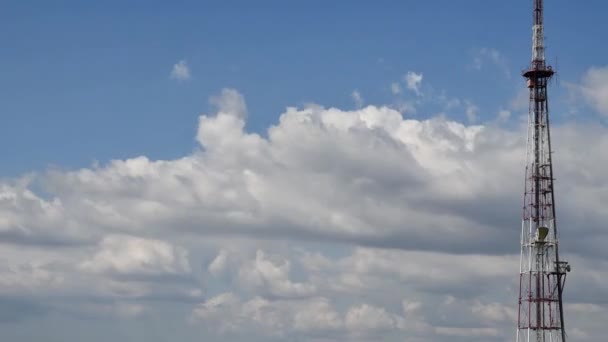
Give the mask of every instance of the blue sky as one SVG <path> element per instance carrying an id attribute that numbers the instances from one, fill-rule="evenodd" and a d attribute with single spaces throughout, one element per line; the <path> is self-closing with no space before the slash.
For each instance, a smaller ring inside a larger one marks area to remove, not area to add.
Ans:
<path id="1" fill-rule="evenodd" d="M 40 2 L 32 1 L 11 1 L 2 3 L 0 39 L 2 43 L 0 91 L 3 95 L 0 105 L 3 121 L 0 131 L 1 176 L 12 176 L 50 166 L 77 167 L 135 155 L 146 155 L 156 158 L 173 158 L 193 150 L 193 130 L 198 114 L 207 111 L 207 97 L 224 87 L 233 87 L 243 93 L 248 101 L 250 116 L 248 123 L 249 130 L 263 132 L 287 106 L 300 106 L 309 102 L 330 106 L 348 107 L 352 104 L 350 93 L 357 88 L 368 104 L 383 104 L 391 101 L 390 85 L 410 70 L 423 73 L 426 82 L 454 97 L 469 99 L 479 105 L 481 113 L 494 113 L 511 99 L 521 84 L 518 72 L 529 60 L 530 15 L 525 0 L 520 3 L 489 1 L 381 1 L 377 2 L 269 1 L 258 3 L 231 1 L 211 1 L 170 3 L 157 1 L 109 2 L 99 3 L 75 1 Z M 588 65 L 602 65 L 607 52 L 601 41 L 607 25 L 603 19 L 605 3 L 598 1 L 587 1 L 584 6 L 572 1 L 553 1 L 547 7 L 548 59 L 558 62 L 560 81 L 575 81 Z M 501 52 L 512 78 L 507 79 L 498 67 L 487 65 L 482 72 L 470 68 L 476 49 L 491 48 Z M 179 60 L 187 60 L 193 78 L 187 82 L 175 82 L 168 78 L 171 66 Z"/>
<path id="2" fill-rule="evenodd" d="M 526 143 L 527 90 L 520 73 L 529 63 L 531 52 L 531 1 L 438 0 L 434 1 L 267 1 L 2 1 L 0 7 L 0 335 L 14 342 L 83 340 L 94 341 L 331 341 L 504 342 L 515 332 L 520 226 Z M 608 307 L 608 236 L 605 232 L 608 164 L 608 48 L 604 45 L 606 1 L 546 0 L 547 58 L 559 71 L 550 88 L 561 253 L 575 268 L 565 293 L 568 335 L 582 342 L 604 342 Z"/>

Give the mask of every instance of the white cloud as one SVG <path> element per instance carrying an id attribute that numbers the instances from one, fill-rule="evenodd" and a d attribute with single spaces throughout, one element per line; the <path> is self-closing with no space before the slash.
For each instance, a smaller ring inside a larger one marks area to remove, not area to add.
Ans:
<path id="1" fill-rule="evenodd" d="M 190 268 L 187 251 L 182 248 L 173 246 L 163 241 L 139 238 L 125 235 L 108 235 L 100 242 L 98 252 L 89 260 L 82 261 L 81 267 L 83 270 L 98 273 L 141 275 L 181 275 L 190 273 Z"/>
<path id="2" fill-rule="evenodd" d="M 345 313 L 340 313 L 327 298 L 318 297 L 302 300 L 279 300 L 273 301 L 258 297 L 245 301 L 232 293 L 224 293 L 210 299 L 196 308 L 193 313 L 193 320 L 207 325 L 211 328 L 226 333 L 246 332 L 268 336 L 282 337 L 289 336 L 317 336 L 324 332 L 337 337 L 348 337 L 357 340 L 382 331 L 394 330 L 399 328 L 398 322 L 403 321 L 401 316 L 389 314 L 384 309 L 365 304 L 361 304 L 348 308 Z"/>
<path id="3" fill-rule="evenodd" d="M 210 99 L 210 103 L 216 107 L 218 111 L 218 115 L 230 115 L 240 119 L 245 119 L 247 115 L 247 109 L 245 101 L 243 97 L 239 92 L 234 89 L 224 88 L 226 89 L 222 89 L 221 94 L 217 96 L 212 96 Z"/>
<path id="4" fill-rule="evenodd" d="M 228 267 L 228 262 L 229 254 L 226 249 L 221 249 L 217 255 L 209 265 L 208 268 L 208 272 L 212 275 L 216 277 L 220 277 L 226 274 Z"/>
<path id="5" fill-rule="evenodd" d="M 5 235 L 23 231 L 19 239 L 32 243 L 43 242 L 52 230 L 55 240 L 64 235 L 100 239 L 107 230 L 136 236 L 145 233 L 166 236 L 177 228 L 198 234 L 242 234 L 248 236 L 302 236 L 402 248 L 495 250 L 505 248 L 502 238 L 510 231 L 497 223 L 517 214 L 514 207 L 508 211 L 496 209 L 518 200 L 525 138 L 524 130 L 513 132 L 489 126 L 468 126 L 441 118 L 422 120 L 404 119 L 399 112 L 388 108 L 370 106 L 353 112 L 319 107 L 288 108 L 277 124 L 269 129 L 267 138 L 244 132 L 245 105 L 240 94 L 225 91 L 237 106 L 221 106 L 217 115 L 201 115 L 198 135 L 203 151 L 172 161 L 152 161 L 144 157 L 114 161 L 101 168 L 51 173 L 43 179 L 51 195 L 46 199 L 38 197 L 25 186 L 4 185 L 6 199 L 2 202 Z M 559 170 L 572 176 L 564 179 L 588 179 L 579 169 L 568 166 L 586 164 L 576 151 L 581 140 L 596 139 L 589 142 L 599 155 L 594 159 L 600 161 L 603 155 L 599 149 L 604 143 L 600 129 L 590 132 L 557 127 L 555 134 L 562 137 L 556 143 L 562 159 Z M 590 197 L 570 207 L 574 211 L 587 208 L 599 196 L 583 183 L 577 183 L 577 192 Z M 478 207 L 479 198 L 484 198 L 480 212 L 466 208 Z M 495 165 L 501 165 L 501 172 L 488 173 Z M 595 163 L 586 169 L 595 170 L 603 163 Z M 24 200 L 8 200 L 21 193 Z M 589 215 L 603 219 L 601 211 Z M 368 198 L 361 202 L 352 202 L 353 198 Z M 479 243 L 471 243 L 473 234 Z M 46 230 L 56 226 L 64 229 Z M 401 222 L 411 223 L 405 228 Z"/>
<path id="6" fill-rule="evenodd" d="M 238 272 L 238 277 L 241 284 L 244 288 L 251 289 L 255 293 L 266 294 L 278 297 L 302 297 L 311 296 L 315 291 L 315 287 L 311 284 L 292 282 L 289 278 L 291 270 L 291 265 L 289 260 L 277 255 L 274 256 L 268 255 L 262 250 L 258 250 L 255 255 L 255 259 L 248 262 L 243 263 Z"/>
<path id="7" fill-rule="evenodd" d="M 350 308 L 346 314 L 345 320 L 345 324 L 348 329 L 356 331 L 360 330 L 369 331 L 394 329 L 397 325 L 397 321 L 382 308 L 375 307 L 365 304 L 363 304 L 358 306 Z"/>
<path id="8" fill-rule="evenodd" d="M 325 330 L 333 330 L 341 328 L 343 324 L 342 319 L 326 298 L 314 298 L 303 300 L 284 300 L 272 301 L 258 297 L 245 301 L 232 293 L 223 293 L 208 300 L 197 307 L 193 312 L 193 319 L 207 325 L 212 329 L 222 332 L 244 332 L 255 333 L 270 336 L 284 336 L 289 333 L 302 333 L 306 335 Z"/>
<path id="9" fill-rule="evenodd" d="M 592 67 L 583 76 L 581 83 L 578 87 L 584 98 L 598 113 L 608 116 L 608 67 Z"/>
<path id="10" fill-rule="evenodd" d="M 185 81 L 190 79 L 191 78 L 191 74 L 190 69 L 186 61 L 182 60 L 177 63 L 173 65 L 170 75 L 170 78 L 176 80 L 181 81 Z"/>
<path id="11" fill-rule="evenodd" d="M 413 91 L 416 95 L 420 96 L 421 95 L 421 91 L 420 87 L 422 83 L 423 79 L 423 74 L 410 71 L 404 77 L 407 89 Z"/>
<path id="12" fill-rule="evenodd" d="M 24 291 L 30 291 L 35 292 L 38 290 L 48 288 L 55 288 L 63 285 L 65 280 L 60 274 L 53 272 L 48 262 L 41 261 L 24 261 L 19 263 L 2 265 L 0 267 L 0 294 Z"/>
<path id="13" fill-rule="evenodd" d="M 418 252 L 383 250 L 358 248 L 348 257 L 336 260 L 320 259 L 316 256 L 304 255 L 302 262 L 304 267 L 317 276 L 313 281 L 319 289 L 329 288 L 333 291 L 360 294 L 366 293 L 374 289 L 390 293 L 391 278 L 407 281 L 410 289 L 427 290 L 441 293 L 450 289 L 455 292 L 477 291 L 480 296 L 486 289 L 485 285 L 495 282 L 501 282 L 507 284 L 516 279 L 512 277 L 513 272 L 517 272 L 517 256 L 486 256 L 470 254 L 466 255 L 449 255 L 433 252 Z M 425 262 L 409 263 L 406 268 L 403 264 L 403 260 L 422 260 Z M 471 284 L 471 279 L 475 279 L 475 285 Z"/>
<path id="14" fill-rule="evenodd" d="M 364 100 L 362 96 L 358 90 L 354 90 L 351 94 L 351 96 L 354 102 L 356 107 L 359 108 L 363 107 L 364 104 Z"/>
<path id="15" fill-rule="evenodd" d="M 218 112 L 200 117 L 197 138 L 201 149 L 176 160 L 151 160 L 145 157 L 111 161 L 105 165 L 69 171 L 56 170 L 17 180 L 0 181 L 0 252 L 7 261 L 0 265 L 0 294 L 17 298 L 34 298 L 55 313 L 101 312 L 145 319 L 146 312 L 169 312 L 173 320 L 199 303 L 191 316 L 208 328 L 203 332 L 257 334 L 257 340 L 267 341 L 266 331 L 276 332 L 275 339 L 300 337 L 304 340 L 383 340 L 442 341 L 458 339 L 469 341 L 503 340 L 512 334 L 512 312 L 516 291 L 520 209 L 525 145 L 525 128 L 506 129 L 492 125 L 469 125 L 439 117 L 422 120 L 407 119 L 394 109 L 372 106 L 349 111 L 318 106 L 288 108 L 264 136 L 245 131 L 247 105 L 236 90 L 225 90 L 212 101 Z M 602 339 L 605 304 L 597 303 L 600 308 L 581 306 L 608 295 L 605 238 L 601 229 L 608 218 L 604 207 L 608 185 L 602 181 L 608 169 L 608 135 L 604 126 L 557 124 L 553 129 L 560 221 L 565 249 L 576 268 L 566 290 L 579 329 L 579 336 Z M 602 317 L 589 319 L 598 309 Z"/>
<path id="16" fill-rule="evenodd" d="M 24 177 L 15 181 L 0 183 L 0 236 L 12 241 L 26 243 L 34 238 L 38 243 L 49 244 L 70 244 L 76 241 L 81 241 L 87 238 L 74 218 L 66 216 L 63 202 L 58 198 L 46 200 L 29 189 L 33 181 L 32 177 Z"/>

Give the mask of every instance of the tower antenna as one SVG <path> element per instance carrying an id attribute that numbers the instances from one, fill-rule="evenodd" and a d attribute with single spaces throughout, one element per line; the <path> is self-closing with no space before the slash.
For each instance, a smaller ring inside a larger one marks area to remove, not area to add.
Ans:
<path id="1" fill-rule="evenodd" d="M 529 106 L 526 169 L 521 237 L 520 277 L 518 312 L 517 342 L 566 342 L 563 302 L 562 295 L 567 274 L 570 270 L 569 264 L 559 258 L 559 237 L 556 223 L 553 169 L 550 133 L 547 85 L 555 73 L 551 66 L 546 64 L 544 39 L 544 0 L 533 0 L 534 5 L 533 16 L 532 59 L 529 68 L 523 72 L 529 91 Z"/>

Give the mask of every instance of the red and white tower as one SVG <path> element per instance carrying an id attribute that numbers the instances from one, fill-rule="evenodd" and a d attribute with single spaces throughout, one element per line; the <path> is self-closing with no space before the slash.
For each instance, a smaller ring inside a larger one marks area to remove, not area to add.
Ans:
<path id="1" fill-rule="evenodd" d="M 558 244 L 559 237 L 556 223 L 555 210 L 554 184 L 550 135 L 547 84 L 554 74 L 553 69 L 546 64 L 545 57 L 543 16 L 544 17 L 543 0 L 533 0 L 534 6 L 532 62 L 523 75 L 526 79 L 530 94 L 526 171 L 521 241 L 519 312 L 518 317 L 517 342 L 566 342 L 562 296 L 567 273 L 571 270 L 568 263 L 560 260 Z"/>

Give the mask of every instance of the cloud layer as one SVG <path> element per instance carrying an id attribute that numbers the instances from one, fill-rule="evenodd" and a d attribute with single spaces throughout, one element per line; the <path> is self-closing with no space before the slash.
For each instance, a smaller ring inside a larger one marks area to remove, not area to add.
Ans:
<path id="1" fill-rule="evenodd" d="M 314 106 L 287 109 L 264 136 L 244 131 L 247 109 L 242 95 L 227 88 L 211 100 L 218 112 L 200 117 L 196 138 L 201 149 L 177 160 L 151 160 L 143 156 L 110 162 L 105 166 L 68 171 L 50 171 L 0 183 L 0 248 L 7 259 L 0 270 L 0 295 L 13 300 L 13 305 L 31 308 L 25 298 L 35 298 L 45 309 L 24 311 L 32 315 L 77 313 L 144 320 L 169 314 L 167 307 L 179 308 L 171 318 L 188 326 L 192 334 L 237 341 L 245 337 L 260 341 L 293 338 L 309 341 L 356 340 L 465 341 L 507 341 L 514 330 L 520 213 L 525 144 L 524 126 L 512 130 L 493 125 L 468 125 L 438 117 L 422 120 L 405 119 L 399 112 L 387 107 L 367 106 L 350 111 Z M 608 295 L 605 279 L 606 237 L 603 230 L 607 184 L 601 181 L 608 168 L 606 128 L 564 124 L 554 127 L 560 227 L 566 255 L 571 256 L 575 275 L 567 290 L 572 330 L 582 341 L 601 341 L 601 323 L 593 317 L 606 317 L 606 303 L 596 301 Z M 418 93 L 422 75 L 412 74 L 407 88 Z"/>

